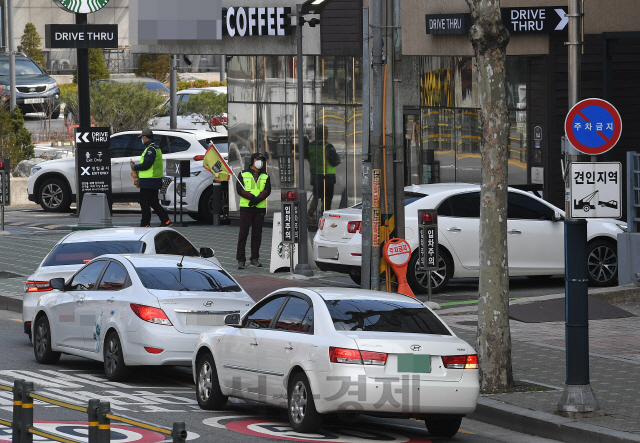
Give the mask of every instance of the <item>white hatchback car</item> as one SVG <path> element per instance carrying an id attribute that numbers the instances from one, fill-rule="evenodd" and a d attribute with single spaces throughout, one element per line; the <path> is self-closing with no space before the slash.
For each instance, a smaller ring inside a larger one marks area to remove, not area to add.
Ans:
<path id="1" fill-rule="evenodd" d="M 87 263 L 100 255 L 109 254 L 141 253 L 148 254 L 169 254 L 193 256 L 200 256 L 206 258 L 217 266 L 221 266 L 214 253 L 210 248 L 196 249 L 183 235 L 171 228 L 144 228 L 112 228 L 95 230 L 75 231 L 63 237 L 43 260 L 36 270 L 27 279 L 23 296 L 23 306 L 22 315 L 24 330 L 31 338 L 31 324 L 39 298 L 45 293 L 52 290 L 49 281 L 54 278 L 69 278 Z"/>
<path id="2" fill-rule="evenodd" d="M 63 212 L 68 210 L 72 202 L 76 202 L 75 158 L 65 158 L 43 162 L 33 167 L 27 181 L 28 199 L 39 204 L 46 212 Z M 139 202 L 139 190 L 134 184 L 129 164 L 131 160 L 138 164 L 145 147 L 138 137 L 142 131 L 127 131 L 111 135 L 110 143 L 113 202 Z M 161 150 L 165 164 L 167 159 L 182 160 L 191 160 L 191 167 L 202 166 L 202 161 L 210 143 L 214 142 L 226 143 L 228 135 L 209 131 L 165 130 L 154 130 L 154 141 Z M 165 188 L 173 180 L 167 176 L 164 180 Z"/>
<path id="3" fill-rule="evenodd" d="M 474 411 L 479 397 L 478 358 L 473 348 L 455 335 L 434 312 L 414 298 L 402 295 L 355 289 L 335 288 L 284 288 L 265 297 L 244 316 L 232 315 L 225 319 L 227 327 L 201 334 L 193 358 L 193 369 L 198 403 L 202 409 L 221 409 L 226 405 L 228 397 L 238 397 L 286 408 L 291 426 L 297 432 L 316 432 L 321 425 L 325 414 L 337 412 L 423 418 L 431 435 L 450 437 L 458 431 L 462 417 Z"/>
<path id="4" fill-rule="evenodd" d="M 411 186 L 405 188 L 405 209 L 406 239 L 414 252 L 408 268 L 407 279 L 414 293 L 426 293 L 428 285 L 427 272 L 417 270 L 418 222 L 417 217 L 419 209 L 437 209 L 439 252 L 439 269 L 431 273 L 433 292 L 441 291 L 451 278 L 474 277 L 479 276 L 479 231 L 480 185 L 448 183 Z M 529 193 L 516 189 L 508 188 L 508 260 L 510 276 L 547 276 L 564 274 L 564 211 Z M 362 211 L 360 204 L 350 208 L 325 211 L 319 222 L 313 245 L 314 260 L 321 270 L 331 270 L 350 274 L 353 280 L 360 284 Z M 589 284 L 593 286 L 608 286 L 616 284 L 618 273 L 617 246 L 617 234 L 626 231 L 626 223 L 613 219 L 589 219 L 587 224 Z"/>
<path id="5" fill-rule="evenodd" d="M 40 363 L 46 364 L 58 362 L 61 352 L 104 362 L 105 374 L 110 381 L 124 380 L 127 375 L 127 367 L 145 365 L 189 365 L 198 336 L 203 332 L 224 324 L 225 315 L 232 313 L 243 314 L 255 303 L 229 274 L 206 259 L 179 255 L 107 254 L 92 260 L 66 282 L 61 278 L 51 279 L 53 291 L 43 294 L 38 301 L 32 328 L 35 358 Z"/>

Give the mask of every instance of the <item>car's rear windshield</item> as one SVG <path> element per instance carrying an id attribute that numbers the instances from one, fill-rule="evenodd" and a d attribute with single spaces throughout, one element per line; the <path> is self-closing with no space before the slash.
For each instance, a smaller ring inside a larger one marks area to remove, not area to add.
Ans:
<path id="1" fill-rule="evenodd" d="M 441 321 L 427 308 L 414 302 L 405 302 L 401 301 L 348 299 L 349 300 L 325 300 L 336 331 L 364 331 L 410 333 L 444 335 L 451 335 L 449 331 Z"/>
<path id="2" fill-rule="evenodd" d="M 210 144 L 213 143 L 217 150 L 221 153 L 228 153 L 228 142 L 227 138 L 207 138 L 199 140 L 200 144 L 206 149 L 208 149 Z"/>
<path id="3" fill-rule="evenodd" d="M 425 197 L 426 195 L 424 194 L 412 192 L 406 192 L 405 190 L 404 197 L 405 195 L 404 205 L 407 206 L 412 203 L 420 199 Z M 362 209 L 362 203 L 360 203 L 354 206 L 353 207 L 353 208 L 358 209 Z"/>
<path id="4" fill-rule="evenodd" d="M 136 268 L 137 273 L 143 285 L 148 289 L 176 291 L 211 292 L 239 292 L 242 290 L 232 278 L 225 271 L 212 269 L 200 269 L 180 268 L 176 266 L 175 268 Z"/>
<path id="5" fill-rule="evenodd" d="M 92 242 L 85 242 L 65 243 L 57 245 L 47 258 L 43 266 L 52 266 L 71 265 L 87 263 L 97 256 L 108 254 L 117 254 L 140 253 L 143 249 L 144 242 L 138 241 L 96 241 Z"/>

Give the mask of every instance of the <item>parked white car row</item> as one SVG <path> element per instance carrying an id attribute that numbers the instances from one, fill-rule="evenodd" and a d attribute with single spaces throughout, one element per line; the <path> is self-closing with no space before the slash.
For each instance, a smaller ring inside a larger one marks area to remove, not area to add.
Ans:
<path id="1" fill-rule="evenodd" d="M 448 183 L 405 187 L 405 237 L 414 252 L 409 263 L 407 279 L 414 293 L 426 293 L 428 285 L 427 272 L 418 270 L 418 209 L 437 209 L 439 253 L 439 269 L 431 274 L 433 292 L 442 291 L 451 278 L 474 277 L 479 276 L 479 229 L 480 185 Z M 540 278 L 564 273 L 564 211 L 539 198 L 521 190 L 508 188 L 507 230 L 509 276 L 536 276 Z M 320 269 L 348 273 L 359 284 L 361 268 L 361 249 L 362 205 L 349 208 L 325 211 L 320 221 L 313 245 L 314 259 Z M 608 286 L 616 284 L 618 274 L 617 245 L 617 234 L 626 231 L 626 223 L 613 219 L 589 219 L 587 224 L 589 284 L 593 286 Z"/>
<path id="2" fill-rule="evenodd" d="M 123 381 L 132 367 L 144 365 L 192 365 L 198 403 L 202 409 L 223 409 L 229 397 L 243 398 L 287 409 L 290 424 L 297 432 L 317 432 L 327 413 L 377 414 L 424 419 L 430 434 L 447 438 L 457 433 L 462 417 L 475 409 L 479 393 L 478 358 L 473 348 L 457 337 L 435 313 L 413 297 L 362 290 L 331 288 L 285 288 L 268 295 L 257 304 L 219 264 L 208 247 L 197 250 L 188 240 L 170 228 L 118 228 L 72 233 L 57 244 L 26 284 L 23 318 L 32 335 L 36 361 L 45 364 L 56 363 L 64 353 L 103 362 L 108 380 Z"/>

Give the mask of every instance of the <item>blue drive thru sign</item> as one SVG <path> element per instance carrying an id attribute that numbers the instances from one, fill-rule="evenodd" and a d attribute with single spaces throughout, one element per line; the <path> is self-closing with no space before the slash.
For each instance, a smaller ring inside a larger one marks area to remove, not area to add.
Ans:
<path id="1" fill-rule="evenodd" d="M 583 100 L 573 106 L 567 115 L 565 122 L 565 133 L 571 144 L 579 151 L 588 155 L 597 155 L 608 151 L 619 141 L 622 129 L 622 121 L 616 108 L 606 100 L 592 98 Z"/>

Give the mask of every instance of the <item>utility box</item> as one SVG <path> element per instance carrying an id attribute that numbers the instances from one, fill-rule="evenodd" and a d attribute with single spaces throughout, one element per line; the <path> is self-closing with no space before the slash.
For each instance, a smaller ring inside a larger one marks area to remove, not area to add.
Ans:
<path id="1" fill-rule="evenodd" d="M 640 223 L 640 154 L 633 152 L 627 152 L 627 232 L 618 234 L 617 238 L 618 258 L 618 277 L 619 285 L 637 284 L 640 276 L 640 257 L 637 252 L 640 250 L 640 235 L 639 231 Z"/>
<path id="2" fill-rule="evenodd" d="M 104 193 L 85 193 L 79 216 L 78 227 L 97 228 L 108 228 L 113 227 L 111 214 L 110 212 L 107 195 Z"/>
<path id="3" fill-rule="evenodd" d="M 0 160 L 0 206 L 9 206 L 11 202 L 10 201 L 10 161 L 9 159 Z"/>

